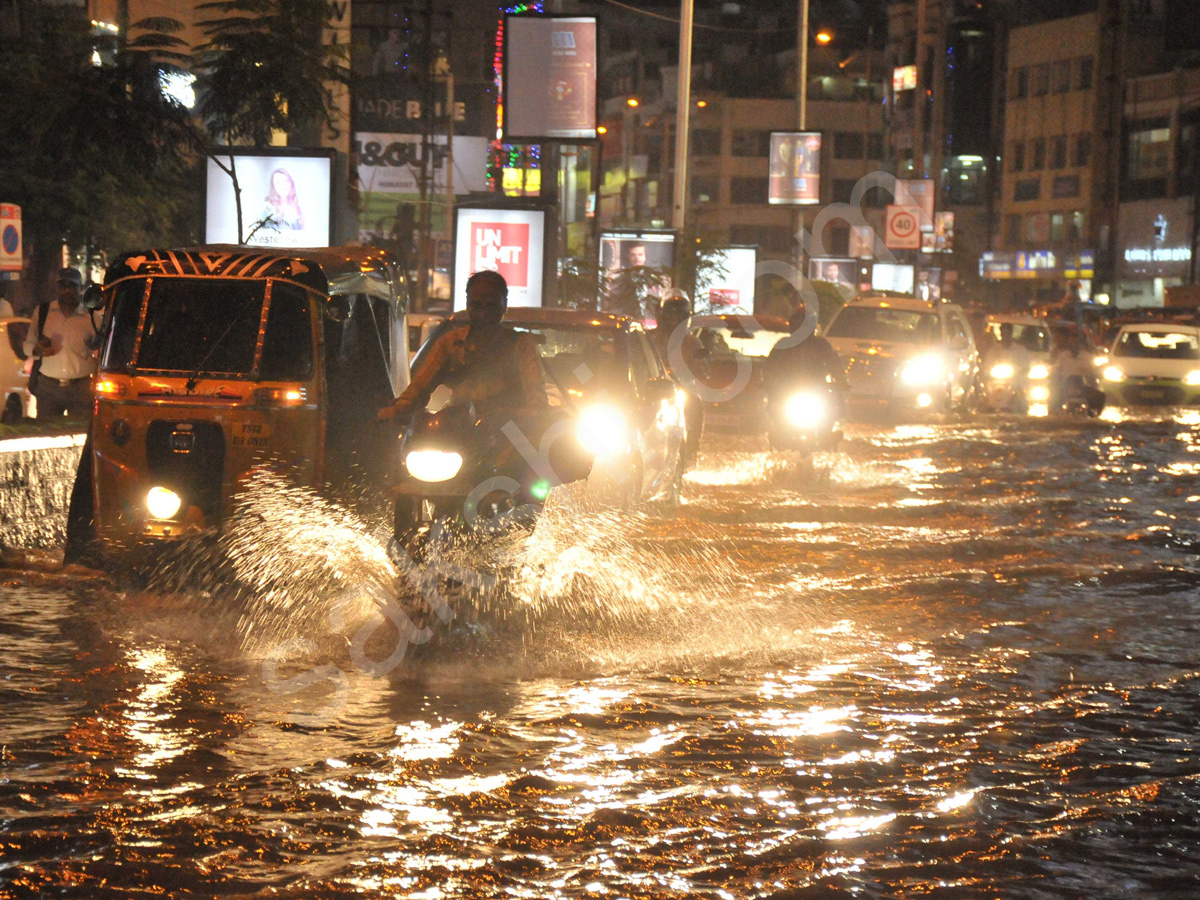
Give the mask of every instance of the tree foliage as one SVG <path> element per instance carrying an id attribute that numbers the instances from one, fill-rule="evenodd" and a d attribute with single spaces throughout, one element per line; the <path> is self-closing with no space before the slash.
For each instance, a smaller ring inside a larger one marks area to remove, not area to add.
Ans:
<path id="1" fill-rule="evenodd" d="M 33 265 L 34 282 L 59 265 L 60 246 L 93 247 L 100 253 L 190 236 L 188 211 L 198 207 L 193 172 L 199 143 L 186 110 L 162 94 L 160 83 L 162 41 L 147 40 L 116 55 L 113 65 L 93 65 L 95 43 L 88 20 L 80 8 L 54 6 L 26 0 L 18 3 L 20 29 L 0 36 L 0 95 L 6 98 L 5 128 L 0 129 L 0 183 L 4 200 L 22 206 L 24 240 Z"/>
<path id="2" fill-rule="evenodd" d="M 214 135 L 227 143 L 264 147 L 270 144 L 273 131 L 294 134 L 310 124 L 333 124 L 331 85 L 349 81 L 346 48 L 336 45 L 323 45 L 321 37 L 329 14 L 325 0 L 217 0 L 198 4 L 196 9 L 213 13 L 216 17 L 199 22 L 208 40 L 198 49 L 200 73 L 197 82 L 199 110 Z"/>

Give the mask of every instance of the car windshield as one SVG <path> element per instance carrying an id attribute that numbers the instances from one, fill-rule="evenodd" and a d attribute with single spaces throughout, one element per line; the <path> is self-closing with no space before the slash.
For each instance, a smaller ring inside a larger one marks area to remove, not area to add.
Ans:
<path id="1" fill-rule="evenodd" d="M 137 370 L 247 376 L 253 370 L 267 282 L 247 279 L 151 278 L 148 299 L 145 280 L 129 280 L 117 287 L 110 334 L 104 357 L 105 369 L 131 368 Z M 303 379 L 311 375 L 313 355 L 308 301 L 303 292 L 293 286 L 277 282 L 273 285 L 271 307 L 263 336 L 260 377 L 273 380 Z"/>
<path id="2" fill-rule="evenodd" d="M 529 334 L 533 340 L 540 358 L 552 384 L 571 393 L 594 392 L 598 390 L 621 391 L 629 386 L 629 371 L 626 334 L 613 328 L 577 327 L 536 324 L 519 324 L 513 326 L 515 332 Z"/>
<path id="3" fill-rule="evenodd" d="M 836 316 L 826 333 L 827 338 L 850 338 L 864 340 L 915 343 L 930 343 L 938 338 L 938 323 L 936 315 L 925 312 L 887 308 L 859 307 L 844 307 Z"/>
<path id="4" fill-rule="evenodd" d="M 748 328 L 735 322 L 719 326 L 709 326 L 693 327 L 692 332 L 699 340 L 703 347 L 712 358 L 740 356 L 746 357 L 763 358 L 767 357 L 777 342 L 788 336 L 788 332 L 778 331 L 752 326 Z"/>
<path id="5" fill-rule="evenodd" d="M 1121 333 L 1114 350 L 1115 356 L 1122 357 L 1195 360 L 1200 359 L 1200 342 L 1195 334 L 1166 332 L 1134 331 L 1126 331 Z"/>
<path id="6" fill-rule="evenodd" d="M 987 327 L 988 334 L 996 343 L 1018 345 L 1029 351 L 1034 352 L 1049 353 L 1052 347 L 1051 333 L 1041 324 L 1031 324 L 990 322 Z"/>

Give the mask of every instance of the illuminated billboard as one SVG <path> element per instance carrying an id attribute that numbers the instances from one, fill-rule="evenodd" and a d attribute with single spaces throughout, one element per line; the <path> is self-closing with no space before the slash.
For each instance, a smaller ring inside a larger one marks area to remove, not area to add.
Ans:
<path id="1" fill-rule="evenodd" d="M 715 251 L 712 258 L 713 266 L 698 270 L 694 312 L 699 313 L 711 313 L 754 312 L 757 251 L 755 247 L 725 247 Z"/>
<path id="2" fill-rule="evenodd" d="M 911 295 L 914 291 L 914 265 L 905 264 L 877 263 L 872 266 L 872 276 L 871 285 L 873 290 L 886 292 Z"/>
<path id="3" fill-rule="evenodd" d="M 898 92 L 915 89 L 917 86 L 917 65 L 906 65 L 893 68 L 893 91 Z"/>
<path id="4" fill-rule="evenodd" d="M 586 17 L 508 16 L 504 27 L 503 130 L 506 141 L 559 139 L 572 140 L 591 140 L 597 137 L 596 19 Z"/>
<path id="5" fill-rule="evenodd" d="M 314 150 L 301 154 L 283 154 L 279 150 L 259 151 L 237 149 L 227 153 L 223 151 L 207 159 L 205 243 L 237 244 L 239 236 L 237 204 L 232 176 L 220 166 L 228 166 L 236 173 L 241 199 L 241 237 L 247 246 L 307 248 L 329 246 L 332 227 L 332 152 Z"/>
<path id="6" fill-rule="evenodd" d="M 605 309 L 639 317 L 645 314 L 653 315 L 653 307 L 672 282 L 675 242 L 675 232 L 630 230 L 602 232 L 600 239 L 601 286 Z"/>
<path id="7" fill-rule="evenodd" d="M 838 258 L 811 258 L 809 262 L 809 272 L 808 277 L 810 281 L 824 281 L 840 285 L 849 288 L 857 288 L 859 263 L 856 259 Z"/>
<path id="8" fill-rule="evenodd" d="M 820 201 L 821 134 L 817 132 L 771 132 L 768 201 L 770 205 L 817 205 Z"/>
<path id="9" fill-rule="evenodd" d="M 545 228 L 545 214 L 544 210 L 459 208 L 457 214 L 453 307 L 456 311 L 466 309 L 466 283 L 471 274 L 484 270 L 498 271 L 509 285 L 508 305 L 514 307 L 540 307 L 543 303 L 543 271 Z"/>

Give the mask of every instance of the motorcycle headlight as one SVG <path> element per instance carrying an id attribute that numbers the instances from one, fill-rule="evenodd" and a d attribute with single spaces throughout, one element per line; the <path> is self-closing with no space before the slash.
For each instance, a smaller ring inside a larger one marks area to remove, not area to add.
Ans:
<path id="1" fill-rule="evenodd" d="M 802 428 L 815 426 L 821 423 L 827 415 L 826 403 L 820 395 L 810 392 L 800 392 L 791 396 L 785 401 L 784 412 L 786 419 L 792 426 Z"/>
<path id="2" fill-rule="evenodd" d="M 1114 365 L 1109 365 L 1103 371 L 1103 377 L 1105 381 L 1116 383 L 1121 382 L 1125 380 L 1125 375 L 1121 369 Z"/>
<path id="3" fill-rule="evenodd" d="M 405 466 L 410 475 L 417 480 L 434 483 L 447 481 L 455 477 L 460 470 L 463 462 L 462 455 L 456 452 L 429 449 L 410 451 L 405 458 Z"/>
<path id="4" fill-rule="evenodd" d="M 1045 385 L 1037 385 L 1030 388 L 1029 393 L 1029 400 L 1035 403 L 1044 403 L 1048 401 L 1050 396 L 1049 388 Z"/>
<path id="5" fill-rule="evenodd" d="M 991 367 L 989 374 L 993 379 L 1002 380 L 1006 380 L 1010 379 L 1014 376 L 1015 372 L 1014 366 L 1009 363 L 999 363 Z"/>
<path id="6" fill-rule="evenodd" d="M 1050 373 L 1048 366 L 1041 364 L 1036 364 L 1030 367 L 1028 374 L 1029 379 L 1039 380 L 1048 378 Z"/>
<path id="7" fill-rule="evenodd" d="M 154 486 L 148 492 L 146 498 L 146 506 L 151 515 L 156 519 L 169 519 L 176 515 L 181 507 L 182 501 L 177 493 L 161 486 Z"/>
<path id="8" fill-rule="evenodd" d="M 576 427 L 576 434 L 581 444 L 590 452 L 599 457 L 616 455 L 628 447 L 629 439 L 629 429 L 624 416 L 618 408 L 609 404 L 597 404 L 585 408 L 581 411 Z"/>
<path id="9" fill-rule="evenodd" d="M 930 384 L 942 378 L 944 367 L 943 362 L 937 355 L 929 354 L 912 359 L 906 362 L 901 371 L 901 379 L 904 384 L 911 386 L 921 386 Z"/>
<path id="10" fill-rule="evenodd" d="M 1189 386 L 1195 386 L 1200 385 L 1200 370 L 1192 370 L 1185 375 L 1184 383 Z"/>

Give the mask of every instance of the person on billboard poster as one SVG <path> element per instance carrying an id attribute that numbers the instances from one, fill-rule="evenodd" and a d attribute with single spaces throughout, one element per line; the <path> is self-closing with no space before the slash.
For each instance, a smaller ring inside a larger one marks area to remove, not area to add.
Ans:
<path id="1" fill-rule="evenodd" d="M 304 229 L 304 216 L 299 204 L 294 179 L 287 169 L 277 168 L 271 174 L 269 184 L 270 185 L 262 215 L 262 219 L 271 221 L 276 229 L 300 230 Z"/>

